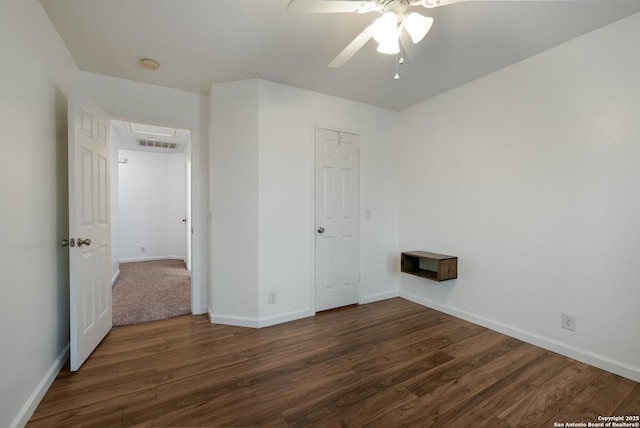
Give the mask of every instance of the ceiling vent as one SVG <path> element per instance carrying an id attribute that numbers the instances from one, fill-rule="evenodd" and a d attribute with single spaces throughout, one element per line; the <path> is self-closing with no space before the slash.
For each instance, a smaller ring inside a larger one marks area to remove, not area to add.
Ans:
<path id="1" fill-rule="evenodd" d="M 178 143 L 167 142 L 163 142 L 158 140 L 154 140 L 148 139 L 149 140 L 142 139 L 138 139 L 137 142 L 139 147 L 145 147 L 162 149 L 171 150 L 176 150 L 180 147 Z"/>

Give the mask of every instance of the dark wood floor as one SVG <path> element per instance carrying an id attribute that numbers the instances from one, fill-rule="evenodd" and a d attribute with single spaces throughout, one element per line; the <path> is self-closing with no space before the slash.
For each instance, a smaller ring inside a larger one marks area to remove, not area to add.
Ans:
<path id="1" fill-rule="evenodd" d="M 262 329 L 252 329 L 209 324 L 207 316 L 186 316 L 157 322 L 113 329 L 77 374 L 63 369 L 33 415 L 27 427 L 88 427 L 171 426 L 230 427 L 363 427 L 553 427 L 555 422 L 593 422 L 600 416 L 640 414 L 640 384 L 399 298 L 381 302 L 326 312 L 306 319 Z"/>

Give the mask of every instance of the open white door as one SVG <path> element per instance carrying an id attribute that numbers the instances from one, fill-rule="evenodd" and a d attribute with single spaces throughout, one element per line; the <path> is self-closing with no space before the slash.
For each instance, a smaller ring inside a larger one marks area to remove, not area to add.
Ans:
<path id="1" fill-rule="evenodd" d="M 70 370 L 76 372 L 110 330 L 112 326 L 111 285 L 110 209 L 110 180 L 109 117 L 100 109 L 74 90 L 68 100 L 69 142 L 69 193 L 70 309 Z"/>
<path id="2" fill-rule="evenodd" d="M 357 303 L 359 299 L 359 141 L 358 135 L 331 130 L 316 128 L 314 134 L 315 156 L 315 224 L 316 229 L 315 252 L 315 264 L 316 312 Z"/>

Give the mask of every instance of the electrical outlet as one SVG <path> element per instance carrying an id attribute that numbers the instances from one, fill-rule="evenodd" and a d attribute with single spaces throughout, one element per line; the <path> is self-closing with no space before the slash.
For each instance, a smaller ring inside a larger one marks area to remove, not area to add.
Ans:
<path id="1" fill-rule="evenodd" d="M 146 251 L 146 247 L 145 246 L 141 246 L 140 248 L 140 252 L 143 253 L 147 252 Z"/>
<path id="2" fill-rule="evenodd" d="M 276 291 L 272 291 L 268 293 L 268 304 L 275 304 L 277 300 L 277 293 Z"/>
<path id="3" fill-rule="evenodd" d="M 576 330 L 576 316 L 570 314 L 562 313 L 561 318 L 561 327 L 569 330 L 574 331 Z"/>

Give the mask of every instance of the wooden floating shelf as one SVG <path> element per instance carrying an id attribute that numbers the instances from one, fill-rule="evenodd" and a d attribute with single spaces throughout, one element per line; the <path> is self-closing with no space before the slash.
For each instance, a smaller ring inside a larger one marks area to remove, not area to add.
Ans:
<path id="1" fill-rule="evenodd" d="M 421 251 L 401 252 L 401 272 L 410 274 L 436 281 L 442 281 L 457 278 L 457 257 L 440 254 Z"/>

